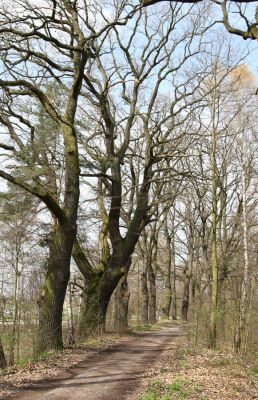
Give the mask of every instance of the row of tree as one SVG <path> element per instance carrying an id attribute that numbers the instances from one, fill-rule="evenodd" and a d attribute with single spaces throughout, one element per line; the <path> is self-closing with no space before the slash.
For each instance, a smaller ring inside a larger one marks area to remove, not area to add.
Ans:
<path id="1" fill-rule="evenodd" d="M 129 298 L 126 277 L 135 264 L 134 253 L 140 257 L 142 290 L 142 321 L 156 321 L 156 280 L 158 270 L 163 277 L 166 293 L 161 315 L 169 316 L 171 302 L 176 319 L 176 266 L 182 258 L 184 286 L 182 304 L 183 318 L 187 318 L 190 285 L 194 286 L 196 303 L 208 293 L 211 300 L 209 337 L 211 346 L 216 346 L 219 305 L 237 246 L 242 246 L 244 257 L 244 276 L 240 272 L 238 281 L 242 282 L 239 321 L 235 339 L 236 347 L 240 349 L 246 316 L 250 270 L 248 255 L 250 232 L 249 213 L 255 206 L 253 178 L 256 166 L 254 156 L 256 123 L 253 79 L 244 63 L 247 51 L 235 53 L 230 41 L 214 25 L 215 6 L 211 3 L 188 5 L 168 1 L 163 9 L 142 6 L 137 2 L 93 1 L 86 5 L 81 1 L 57 1 L 45 0 L 36 7 L 30 0 L 21 0 L 14 5 L 2 4 L 0 12 L 1 26 L 1 104 L 0 123 L 2 128 L 0 177 L 11 185 L 9 191 L 3 194 L 3 240 L 7 253 L 4 264 L 11 253 L 15 257 L 9 263 L 13 268 L 15 279 L 13 299 L 15 304 L 23 266 L 30 264 L 33 272 L 40 271 L 38 285 L 42 283 L 38 296 L 38 334 L 36 342 L 36 352 L 63 347 L 62 320 L 64 301 L 70 277 L 70 266 L 73 259 L 82 276 L 80 313 L 78 334 L 80 338 L 104 329 L 107 310 L 112 294 L 116 290 L 117 302 L 116 315 L 126 320 Z M 15 234 L 8 239 L 8 228 L 17 212 L 7 210 L 8 206 L 24 210 L 28 222 L 19 222 Z M 12 338 L 16 337 L 17 323 L 20 313 L 15 307 Z M 13 184 L 23 190 L 15 200 Z M 17 241 L 14 251 L 7 247 Z M 238 226 L 243 220 L 243 234 Z M 12 204 L 8 205 L 8 196 L 12 196 Z M 4 289 L 11 291 L 8 282 Z M 14 338 L 9 348 L 14 349 Z M 25 257 L 31 260 L 26 264 Z"/>

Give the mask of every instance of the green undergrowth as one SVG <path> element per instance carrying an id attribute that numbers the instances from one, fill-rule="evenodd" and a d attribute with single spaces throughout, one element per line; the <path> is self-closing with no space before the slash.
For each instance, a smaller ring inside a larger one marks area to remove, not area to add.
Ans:
<path id="1" fill-rule="evenodd" d="M 163 320 L 161 320 L 154 324 L 138 325 L 136 325 L 131 327 L 130 330 L 132 333 L 135 332 L 143 332 L 147 331 L 158 330 L 163 327 L 165 327 L 181 325 L 181 322 L 179 321 Z"/>
<path id="2" fill-rule="evenodd" d="M 56 351 L 45 351 L 35 356 L 20 357 L 16 362 L 16 366 L 23 367 L 25 367 L 30 364 L 36 361 L 43 361 L 47 359 L 47 358 Z"/>
<path id="3" fill-rule="evenodd" d="M 187 400 L 191 396 L 201 391 L 200 385 L 193 384 L 192 381 L 183 378 L 177 375 L 171 383 L 165 383 L 161 381 L 157 380 L 150 383 L 148 387 L 146 388 L 144 393 L 140 396 L 139 400 Z"/>
<path id="4" fill-rule="evenodd" d="M 156 324 L 154 325 L 146 324 L 148 325 L 139 325 L 135 326 L 129 330 L 133 333 L 136 332 L 143 332 L 157 329 L 157 325 Z"/>
<path id="5" fill-rule="evenodd" d="M 112 342 L 118 341 L 120 337 L 121 339 L 121 335 L 111 334 L 113 335 L 109 334 L 111 335 L 107 335 L 91 337 L 87 339 L 81 343 L 79 344 L 81 345 L 92 348 L 98 347 L 102 345 L 112 344 Z M 79 346 L 74 346 L 77 347 Z"/>

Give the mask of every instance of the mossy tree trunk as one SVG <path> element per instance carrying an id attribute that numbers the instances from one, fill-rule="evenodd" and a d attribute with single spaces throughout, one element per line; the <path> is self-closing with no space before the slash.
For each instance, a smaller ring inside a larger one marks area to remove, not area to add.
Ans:
<path id="1" fill-rule="evenodd" d="M 44 284 L 41 289 L 38 301 L 39 313 L 39 319 L 37 347 L 37 352 L 40 353 L 50 348 L 63 349 L 62 332 L 62 321 L 63 305 L 70 274 L 70 258 L 76 231 L 71 229 L 69 226 L 59 226 L 51 235 L 49 247 L 49 255 L 47 265 L 47 271 Z"/>
<path id="2" fill-rule="evenodd" d="M 120 268 L 114 269 L 109 265 L 104 272 L 93 275 L 90 283 L 87 282 L 85 288 L 83 295 L 83 304 L 81 310 L 79 329 L 79 335 L 81 339 L 94 334 L 99 334 L 105 331 L 105 322 L 107 309 L 110 299 L 120 280 L 125 274 L 125 268 Z"/>
<path id="3" fill-rule="evenodd" d="M 117 332 L 124 332 L 128 331 L 128 309 L 130 296 L 130 292 L 128 291 L 128 287 L 127 276 L 125 275 L 126 276 L 122 277 L 115 291 L 114 302 L 115 300 L 114 313 L 114 330 Z"/>
<path id="4" fill-rule="evenodd" d="M 90 336 L 103 333 L 105 330 L 105 321 L 106 313 L 108 306 L 108 301 L 100 301 L 100 288 L 101 276 L 97 275 L 89 282 L 85 282 L 85 287 L 83 293 L 81 310 L 79 323 L 79 327 L 78 334 L 79 338 L 83 339 Z"/>

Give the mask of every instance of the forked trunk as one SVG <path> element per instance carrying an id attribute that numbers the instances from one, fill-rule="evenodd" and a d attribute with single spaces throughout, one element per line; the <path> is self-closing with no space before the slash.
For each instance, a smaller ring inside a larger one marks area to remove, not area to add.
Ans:
<path id="1" fill-rule="evenodd" d="M 117 271 L 112 270 L 112 265 L 106 268 L 104 273 L 95 274 L 92 278 L 90 284 L 86 283 L 85 289 L 83 295 L 83 302 L 82 306 L 79 327 L 79 337 L 82 339 L 96 334 L 100 334 L 105 331 L 105 323 L 107 310 L 110 299 L 119 281 L 123 275 L 122 268 Z"/>

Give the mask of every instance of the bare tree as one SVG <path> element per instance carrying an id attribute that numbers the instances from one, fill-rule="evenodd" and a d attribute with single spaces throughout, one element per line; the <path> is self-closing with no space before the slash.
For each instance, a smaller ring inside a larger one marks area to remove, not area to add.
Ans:
<path id="1" fill-rule="evenodd" d="M 230 2 L 225 0 L 219 1 L 211 0 L 216 4 L 220 5 L 223 13 L 223 17 L 222 21 L 217 22 L 222 22 L 229 33 L 242 37 L 244 40 L 249 39 L 253 40 L 257 40 L 258 36 L 258 32 L 257 23 L 258 23 L 257 16 L 257 8 L 252 7 L 252 11 L 254 16 L 253 20 L 249 18 L 249 13 L 247 9 L 247 3 L 253 3 L 257 1 L 253 0 L 242 0 L 234 1 Z M 144 7 L 153 5 L 162 2 L 172 2 L 172 0 L 142 0 L 141 3 Z M 239 18 L 245 24 L 246 28 L 238 27 L 239 21 L 234 20 L 235 14 L 238 14 Z M 185 4 L 192 3 L 200 3 L 200 0 L 181 0 L 180 2 Z M 231 13 L 233 17 L 233 22 L 231 22 Z"/>
<path id="2" fill-rule="evenodd" d="M 141 232 L 149 220 L 150 211 L 149 194 L 152 183 L 163 178 L 158 176 L 160 163 L 176 151 L 180 138 L 184 137 L 185 122 L 189 111 L 193 112 L 205 94 L 197 95 L 198 81 L 205 78 L 198 73 L 190 72 L 190 59 L 194 59 L 201 50 L 202 37 L 207 27 L 200 28 L 191 16 L 191 24 L 188 30 L 171 41 L 177 25 L 190 16 L 184 13 L 181 5 L 168 7 L 166 15 L 161 19 L 140 9 L 127 27 L 127 39 L 122 28 L 115 28 L 105 42 L 100 41 L 95 50 L 96 56 L 89 68 L 85 77 L 82 90 L 87 106 L 81 110 L 82 119 L 89 121 L 95 130 L 87 140 L 81 139 L 86 153 L 90 155 L 91 162 L 82 163 L 82 177 L 101 178 L 101 188 L 97 190 L 102 194 L 104 201 L 100 208 L 102 222 L 107 244 L 98 264 L 94 265 L 83 255 L 78 242 L 74 248 L 74 258 L 85 279 L 85 309 L 80 330 L 81 335 L 98 326 L 104 326 L 105 315 L 110 297 L 122 276 L 128 272 L 130 259 Z M 159 94 L 164 83 L 168 83 L 173 87 L 172 98 L 159 101 Z M 133 159 L 133 170 L 140 167 L 139 180 L 135 182 L 135 177 L 127 168 L 126 159 Z M 129 176 L 131 183 L 129 192 L 123 192 L 124 176 Z M 135 45 L 141 36 L 142 44 L 139 55 L 135 53 Z M 173 56 L 183 45 L 184 51 L 175 63 Z M 174 175 L 179 176 L 176 171 L 179 158 L 174 158 Z M 122 222 L 124 213 L 128 214 L 127 227 Z M 174 134 L 175 139 L 174 150 L 169 144 Z M 189 67 L 189 73 L 184 75 L 183 69 Z M 192 40 L 198 32 L 198 42 Z M 163 167 L 168 176 L 170 168 Z M 134 143 L 138 143 L 138 148 L 134 148 Z M 179 75 L 182 68 L 182 81 Z M 173 42 L 173 52 L 170 51 Z M 151 88 L 146 91 L 147 85 Z"/>
<path id="3" fill-rule="evenodd" d="M 48 239 L 49 247 L 48 267 L 45 281 L 38 300 L 39 312 L 38 352 L 50 347 L 62 348 L 62 316 L 63 304 L 70 273 L 70 258 L 77 229 L 76 225 L 79 196 L 79 177 L 80 173 L 78 151 L 76 124 L 76 115 L 82 83 L 86 77 L 85 68 L 90 59 L 95 58 L 93 41 L 107 31 L 115 24 L 124 24 L 128 15 L 121 15 L 122 9 L 118 7 L 114 17 L 109 21 L 104 20 L 102 9 L 94 2 L 91 7 L 80 7 L 78 3 L 64 0 L 58 2 L 47 0 L 36 7 L 33 1 L 22 0 L 13 2 L 11 7 L 3 3 L 0 10 L 1 26 L 0 32 L 1 42 L 1 112 L 0 121 L 8 136 L 7 142 L 1 144 L 1 149 L 17 161 L 11 172 L 6 172 L 7 163 L 3 163 L 3 168 L 0 172 L 2 178 L 21 187 L 40 199 L 47 207 L 50 213 L 57 220 Z M 56 198 L 48 179 L 44 173 L 44 160 L 41 154 L 37 154 L 34 148 L 35 119 L 28 109 L 39 103 L 52 122 L 58 126 L 63 141 L 64 175 L 60 196 Z M 44 89 L 49 82 L 54 84 L 62 93 L 62 103 L 56 103 L 56 98 Z M 96 10 L 100 13 L 101 23 L 93 22 Z M 27 166 L 25 170 L 20 169 L 17 174 L 17 163 Z M 27 101 L 27 110 L 23 108 L 24 101 Z"/>

